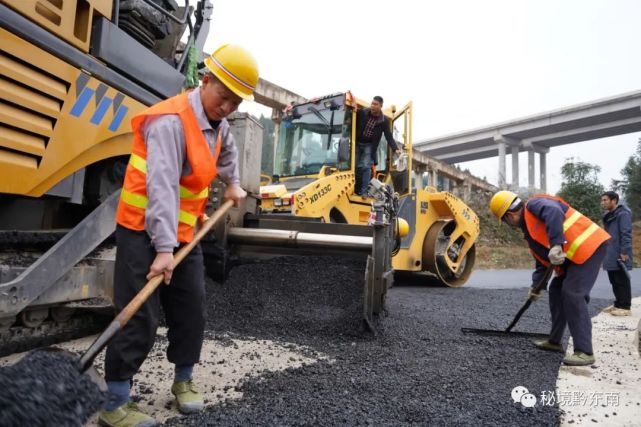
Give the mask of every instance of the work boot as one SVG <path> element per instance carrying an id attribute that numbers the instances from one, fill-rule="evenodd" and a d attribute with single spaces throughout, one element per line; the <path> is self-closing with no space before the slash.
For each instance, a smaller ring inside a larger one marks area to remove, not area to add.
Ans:
<path id="1" fill-rule="evenodd" d="M 113 410 L 109 411 L 104 410 L 100 412 L 99 419 L 99 425 L 107 427 L 152 427 L 158 425 L 156 420 L 140 411 L 134 402 L 129 401 Z"/>
<path id="2" fill-rule="evenodd" d="M 595 363 L 595 359 L 594 355 L 589 355 L 581 351 L 575 351 L 573 355 L 566 356 L 563 360 L 564 364 L 572 366 L 584 366 L 591 365 Z"/>
<path id="3" fill-rule="evenodd" d="M 611 315 L 616 316 L 631 316 L 631 309 L 615 308 L 609 312 Z"/>
<path id="4" fill-rule="evenodd" d="M 602 310 L 602 312 L 607 313 L 611 313 L 616 307 L 613 305 L 611 305 L 607 307 Z"/>
<path id="5" fill-rule="evenodd" d="M 177 406 L 179 411 L 184 414 L 189 414 L 201 411 L 204 407 L 203 399 L 200 393 L 198 393 L 192 380 L 184 381 L 174 382 L 171 389 L 172 394 L 176 397 Z"/>
<path id="6" fill-rule="evenodd" d="M 544 340 L 539 340 L 534 342 L 535 346 L 538 348 L 543 350 L 556 352 L 565 353 L 565 351 L 561 345 L 556 343 L 550 342 L 548 338 Z"/>

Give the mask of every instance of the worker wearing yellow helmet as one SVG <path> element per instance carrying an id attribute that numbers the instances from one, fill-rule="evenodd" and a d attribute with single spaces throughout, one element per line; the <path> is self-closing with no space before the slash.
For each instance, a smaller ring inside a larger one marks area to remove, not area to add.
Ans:
<path id="1" fill-rule="evenodd" d="M 536 195 L 524 202 L 515 193 L 508 191 L 499 191 L 491 199 L 489 208 L 493 215 L 511 226 L 520 228 L 536 261 L 536 268 L 532 277 L 532 283 L 539 283 L 547 267 L 554 266 L 556 274 L 549 287 L 549 301 L 552 323 L 549 338 L 535 343 L 539 349 L 564 353 L 561 341 L 567 324 L 574 343 L 574 353 L 562 359 L 565 364 L 578 366 L 591 364 L 595 362 L 592 345 L 591 332 L 591 320 L 587 307 L 590 292 L 593 287 L 606 252 L 607 241 L 611 238 L 607 232 L 572 207 L 561 198 L 547 195 Z M 531 288 L 529 292 L 530 300 L 538 299 L 540 295 Z"/>
<path id="2" fill-rule="evenodd" d="M 156 291 L 108 346 L 105 361 L 105 377 L 109 391 L 108 401 L 99 418 L 100 425 L 110 426 L 150 426 L 156 424 L 155 420 L 138 409 L 130 399 L 131 383 L 154 343 L 162 306 L 168 328 L 167 359 L 175 365 L 174 382 L 171 389 L 180 413 L 191 413 L 203 410 L 203 399 L 192 379 L 193 366 L 199 362 L 205 327 L 205 293 L 202 252 L 197 245 L 175 269 L 173 254 L 177 247 L 193 240 L 195 227 L 204 214 L 210 184 L 217 176 L 227 185 L 222 198 L 238 203 L 247 196 L 241 187 L 238 166 L 238 153 L 226 117 L 238 108 L 243 100 L 252 100 L 259 76 L 256 61 L 245 49 L 236 45 L 229 44 L 219 47 L 205 62 L 208 71 L 199 88 L 162 101 L 132 118 L 133 143 L 116 216 L 116 235 L 117 249 L 114 275 L 114 306 L 118 312 L 134 297 L 148 279 L 161 274 L 167 284 Z"/>

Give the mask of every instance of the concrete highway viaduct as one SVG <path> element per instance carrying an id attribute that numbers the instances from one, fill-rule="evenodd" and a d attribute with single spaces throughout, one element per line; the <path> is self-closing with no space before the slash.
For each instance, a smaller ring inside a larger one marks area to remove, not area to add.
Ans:
<path id="1" fill-rule="evenodd" d="M 493 157 L 498 157 L 498 183 L 501 188 L 506 188 L 506 157 L 508 150 L 512 156 L 512 174 L 511 187 L 519 188 L 519 153 L 524 151 L 528 153 L 528 188 L 535 189 L 535 153 L 539 154 L 540 168 L 540 189 L 546 192 L 546 156 L 552 147 L 634 132 L 641 131 L 641 91 L 636 91 L 534 115 L 488 126 L 415 142 L 413 149 L 450 164 Z"/>

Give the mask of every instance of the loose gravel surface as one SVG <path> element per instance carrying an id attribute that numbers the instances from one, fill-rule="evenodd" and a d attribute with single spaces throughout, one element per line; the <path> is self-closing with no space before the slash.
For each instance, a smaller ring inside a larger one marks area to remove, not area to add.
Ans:
<path id="1" fill-rule="evenodd" d="M 332 338 L 339 336 L 361 336 L 364 332 L 362 323 L 365 259 L 342 259 L 334 257 L 281 257 L 271 260 L 241 265 L 231 270 L 228 280 L 222 285 L 212 282 L 208 289 L 208 328 L 213 331 L 227 330 L 247 335 L 259 335 L 288 339 L 295 337 L 303 341 L 310 337 L 326 336 Z"/>
<path id="2" fill-rule="evenodd" d="M 360 321 L 364 263 L 333 258 L 297 258 L 289 257 L 235 267 L 225 285 L 210 283 L 208 335 L 223 333 L 241 339 L 270 340 L 295 344 L 328 356 L 313 363 L 245 378 L 237 388 L 243 397 L 228 398 L 209 406 L 200 414 L 169 419 L 166 424 L 174 426 L 253 425 L 505 425 L 556 425 L 559 421 L 559 407 L 538 404 L 530 409 L 511 399 L 512 390 L 518 386 L 526 387 L 538 400 L 543 392 L 554 390 L 562 354 L 538 351 L 528 338 L 462 335 L 460 327 L 504 329 L 526 299 L 526 289 L 494 290 L 463 288 L 455 289 L 397 285 L 389 291 L 387 302 L 389 313 L 380 323 L 377 335 L 363 334 Z M 527 311 L 515 329 L 530 332 L 546 332 L 550 326 L 547 300 L 543 298 Z M 594 299 L 590 305 L 593 315 L 609 302 Z"/>
<path id="3" fill-rule="evenodd" d="M 80 374 L 76 365 L 76 359 L 66 354 L 58 352 L 36 351 L 28 354 L 12 366 L 0 368 L 0 426 L 83 426 L 85 422 L 102 404 L 104 396 L 97 386 L 85 375 Z"/>

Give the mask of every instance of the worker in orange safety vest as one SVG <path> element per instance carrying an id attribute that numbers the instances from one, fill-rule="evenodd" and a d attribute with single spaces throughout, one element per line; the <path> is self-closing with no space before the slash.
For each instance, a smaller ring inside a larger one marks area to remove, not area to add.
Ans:
<path id="1" fill-rule="evenodd" d="M 116 216 L 116 236 L 117 248 L 114 277 L 114 304 L 117 311 L 121 310 L 151 277 L 162 274 L 166 284 L 154 293 L 108 346 L 105 361 L 105 376 L 109 390 L 108 400 L 99 418 L 100 425 L 110 426 L 156 426 L 155 420 L 137 408 L 130 398 L 132 380 L 154 344 L 162 306 L 168 330 L 167 359 L 175 365 L 174 380 L 171 391 L 175 397 L 177 409 L 184 414 L 203 410 L 203 399 L 192 379 L 194 364 L 198 364 L 204 336 L 206 302 L 202 251 L 198 245 L 174 269 L 174 252 L 182 245 L 193 240 L 195 227 L 204 215 L 211 182 L 218 176 L 226 185 L 223 198 L 238 203 L 247 196 L 240 186 L 237 150 L 226 117 L 238 108 L 242 100 L 253 100 L 253 93 L 258 82 L 258 67 L 253 57 L 242 47 L 230 44 L 222 46 L 204 61 L 209 72 L 203 76 L 201 87 L 160 102 L 132 118 L 133 143 Z"/>
<path id="2" fill-rule="evenodd" d="M 607 243 L 610 238 L 608 233 L 588 218 L 573 208 L 561 198 L 547 195 L 536 195 L 524 202 L 515 193 L 508 191 L 499 191 L 492 197 L 489 207 L 494 216 L 512 226 L 521 228 L 527 243 L 536 261 L 536 267 L 532 279 L 532 283 L 538 283 L 543 277 L 545 268 L 553 264 L 556 274 L 548 289 L 552 324 L 549 338 L 534 343 L 540 349 L 565 353 L 561 341 L 567 324 L 573 340 L 574 353 L 565 357 L 563 362 L 568 365 L 580 366 L 593 364 L 595 360 L 592 344 L 591 321 L 587 308 L 590 292 L 596 280 L 600 267 L 605 256 Z M 529 292 L 530 297 L 537 299 L 540 295 L 531 288 Z"/>

